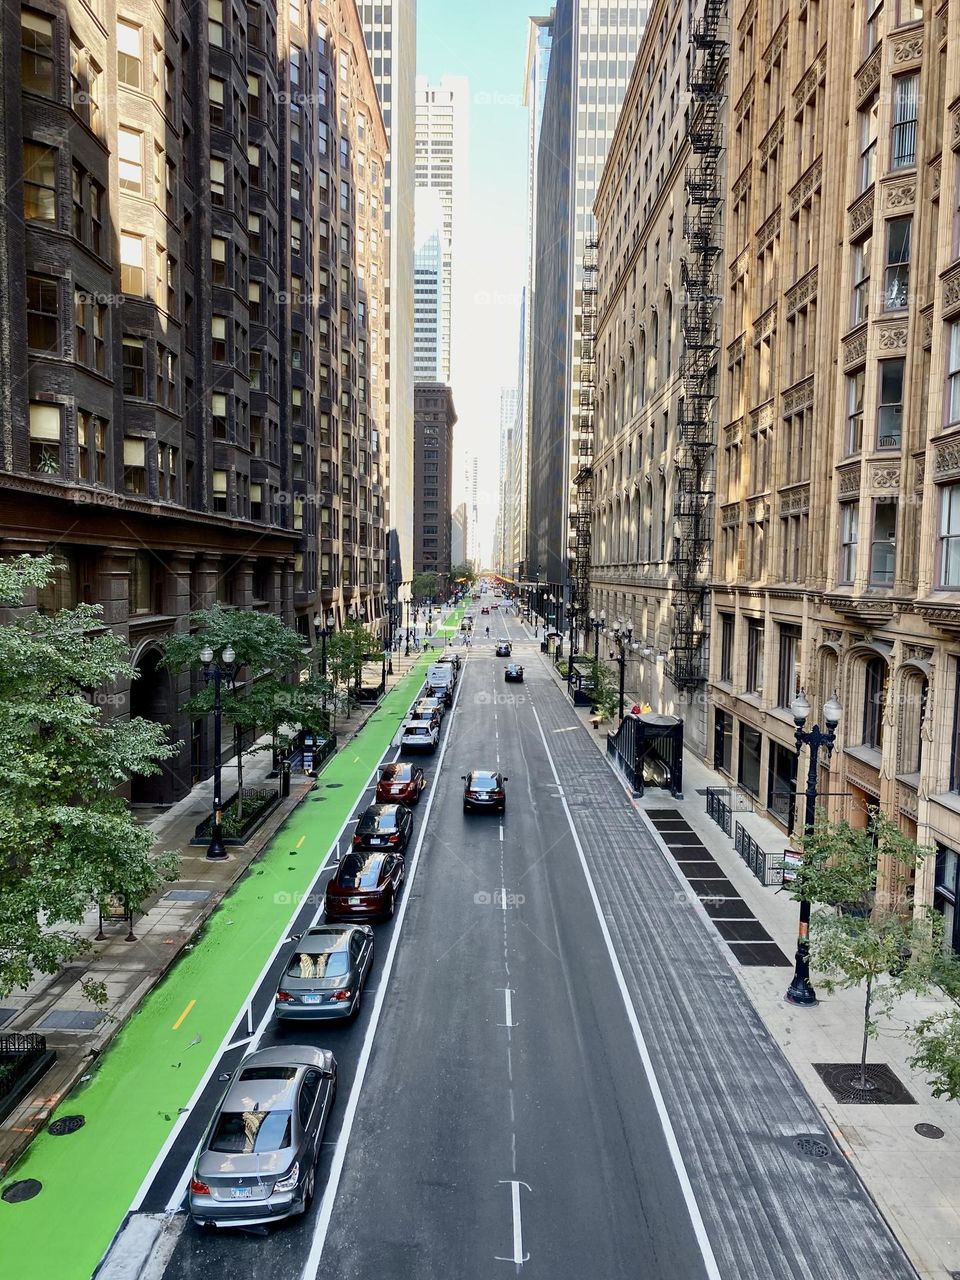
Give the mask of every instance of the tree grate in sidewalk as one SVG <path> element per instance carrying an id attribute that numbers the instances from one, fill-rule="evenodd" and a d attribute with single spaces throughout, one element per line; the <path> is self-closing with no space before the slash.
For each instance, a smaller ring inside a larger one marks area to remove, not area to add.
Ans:
<path id="1" fill-rule="evenodd" d="M 726 942 L 756 942 L 769 943 L 773 941 L 771 937 L 760 924 L 757 920 L 715 921 L 715 926 Z"/>
<path id="2" fill-rule="evenodd" d="M 211 891 L 192 889 L 173 889 L 164 894 L 162 900 L 176 902 L 195 902 L 197 903 L 207 901 L 211 895 Z"/>
<path id="3" fill-rule="evenodd" d="M 737 960 L 744 966 L 753 967 L 791 967 L 791 963 L 777 945 L 772 942 L 731 942 L 727 944 Z"/>
<path id="4" fill-rule="evenodd" d="M 35 1029 L 40 1031 L 49 1030 L 80 1031 L 94 1030 L 103 1021 L 103 1014 L 91 1011 L 85 1011 L 52 1009 L 44 1018 Z"/>
<path id="5" fill-rule="evenodd" d="M 916 1105 L 916 1101 L 887 1064 L 881 1063 L 868 1063 L 865 1070 L 866 1089 L 861 1086 L 861 1068 L 859 1063 L 813 1063 L 814 1068 L 835 1099 L 841 1103 L 865 1105 Z"/>

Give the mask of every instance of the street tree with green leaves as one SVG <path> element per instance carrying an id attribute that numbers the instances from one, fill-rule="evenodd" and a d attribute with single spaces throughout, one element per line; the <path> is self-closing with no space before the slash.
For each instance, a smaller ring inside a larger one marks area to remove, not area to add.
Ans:
<path id="1" fill-rule="evenodd" d="M 819 810 L 812 830 L 801 837 L 803 857 L 791 887 L 793 898 L 811 902 L 810 962 L 822 976 L 817 982 L 827 991 L 863 988 L 864 995 L 859 1087 L 869 1088 L 866 1067 L 869 1040 L 878 1034 L 878 1018 L 889 1013 L 901 996 L 931 994 L 942 972 L 942 918 L 933 909 L 915 906 L 906 892 L 913 873 L 919 872 L 934 850 L 919 845 L 902 832 L 897 824 L 877 809 L 872 809 L 866 827 L 855 827 L 845 820 L 831 821 Z M 882 893 L 876 890 L 881 865 L 895 891 Z"/>
<path id="2" fill-rule="evenodd" d="M 464 562 L 453 566 L 450 571 L 450 580 L 454 583 L 466 588 L 472 585 L 477 579 L 477 575 L 471 562 Z"/>
<path id="3" fill-rule="evenodd" d="M 619 693 L 608 667 L 600 659 L 591 659 L 589 669 L 588 681 L 593 708 L 602 719 L 611 718 L 619 708 Z"/>
<path id="4" fill-rule="evenodd" d="M 354 619 L 347 619 L 342 628 L 329 639 L 327 649 L 327 669 L 331 679 L 334 693 L 334 710 L 338 706 L 344 708 L 348 716 L 352 704 L 360 689 L 363 665 L 366 659 L 382 652 L 382 644 L 362 623 Z"/>
<path id="5" fill-rule="evenodd" d="M 153 833 L 136 821 L 119 791 L 134 777 L 158 773 L 179 745 L 169 743 L 167 727 L 136 717 L 105 717 L 111 699 L 125 700 L 116 687 L 136 677 L 126 642 L 105 628 L 100 606 L 82 605 L 48 615 L 25 609 L 0 627 L 0 908 L 0 996 L 29 983 L 36 972 L 53 973 L 87 948 L 77 929 L 91 906 L 120 896 L 135 910 L 152 892 L 176 875 L 177 854 L 155 851 Z M 53 577 L 52 557 L 23 557 L 0 566 L 0 604 L 15 611 L 24 604 L 29 588 L 43 588 Z M 104 992 L 90 987 L 89 996 L 103 1000 Z"/>
<path id="6" fill-rule="evenodd" d="M 326 728 L 326 705 L 332 685 L 314 674 L 314 656 L 304 649 L 301 636 L 273 614 L 246 610 L 230 610 L 217 606 L 191 614 L 191 630 L 168 637 L 164 643 L 164 665 L 175 671 L 201 668 L 200 652 L 209 645 L 217 660 L 228 645 L 235 651 L 237 685 L 221 685 L 222 715 L 233 726 L 238 769 L 239 816 L 242 812 L 243 744 L 246 736 L 270 733 L 273 751 L 289 748 L 296 728 L 319 733 Z M 211 714 L 216 693 L 211 681 L 186 702 L 185 709 L 193 718 Z M 311 672 L 305 680 L 298 678 L 304 668 Z"/>
<path id="7" fill-rule="evenodd" d="M 413 600 L 419 603 L 436 598 L 439 588 L 439 578 L 437 574 L 432 572 L 426 572 L 415 575 L 412 581 L 411 590 Z"/>

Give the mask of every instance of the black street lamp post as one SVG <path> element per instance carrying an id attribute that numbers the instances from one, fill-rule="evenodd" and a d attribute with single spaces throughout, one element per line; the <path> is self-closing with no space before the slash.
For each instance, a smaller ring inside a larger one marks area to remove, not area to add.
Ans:
<path id="1" fill-rule="evenodd" d="M 315 634 L 321 639 L 321 659 L 320 672 L 321 678 L 325 679 L 327 674 L 327 639 L 334 631 L 336 619 L 332 609 L 327 612 L 325 619 L 320 613 L 314 614 L 314 622 Z"/>
<path id="2" fill-rule="evenodd" d="M 625 691 L 625 665 L 628 654 L 631 650 L 636 651 L 640 646 L 633 641 L 633 626 L 618 620 L 612 631 L 612 639 L 617 648 L 616 658 L 619 666 L 619 717 L 622 722 L 624 715 Z"/>
<path id="3" fill-rule="evenodd" d="M 211 837 L 206 856 L 210 860 L 224 860 L 228 855 L 223 841 L 222 828 L 222 718 L 221 683 L 225 679 L 229 688 L 234 688 L 236 675 L 235 652 L 228 644 L 223 650 L 219 662 L 214 662 L 214 653 L 210 645 L 202 648 L 199 655 L 203 668 L 204 681 L 208 683 L 213 679 L 214 687 L 214 786 Z"/>
<path id="4" fill-rule="evenodd" d="M 798 755 L 805 744 L 809 746 L 809 762 L 805 794 L 804 834 L 811 832 L 814 826 L 817 794 L 819 752 L 823 748 L 829 756 L 835 744 L 837 727 L 841 717 L 842 709 L 835 695 L 828 699 L 823 708 L 825 731 L 817 725 L 807 732 L 803 727 L 812 708 L 802 688 L 791 704 L 791 709 L 796 725 L 795 736 Z M 785 995 L 786 1002 L 803 1007 L 815 1006 L 818 1001 L 809 977 L 809 929 L 812 903 L 801 899 L 794 977 Z"/>
<path id="5" fill-rule="evenodd" d="M 567 691 L 569 696 L 573 677 L 574 659 L 578 653 L 576 621 L 577 617 L 576 596 L 572 590 L 568 616 L 569 628 L 569 645 L 567 679 Z"/>
<path id="6" fill-rule="evenodd" d="M 599 661 L 599 637 L 605 625 L 605 613 L 602 611 L 598 617 L 592 609 L 589 614 L 589 624 L 594 629 L 595 643 L 595 647 L 594 658 L 595 662 Z"/>

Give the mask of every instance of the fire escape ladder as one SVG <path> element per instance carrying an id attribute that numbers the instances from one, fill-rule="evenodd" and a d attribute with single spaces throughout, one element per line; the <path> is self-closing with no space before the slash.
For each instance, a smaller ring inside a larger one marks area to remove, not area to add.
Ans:
<path id="1" fill-rule="evenodd" d="M 579 409 L 577 423 L 577 449 L 578 467 L 575 477 L 576 493 L 576 510 L 572 518 L 574 529 L 574 596 L 571 607 L 581 629 L 585 625 L 589 599 L 590 582 L 593 499 L 593 468 L 596 362 L 597 285 L 598 279 L 597 240 L 586 241 L 583 260 L 579 378 Z"/>

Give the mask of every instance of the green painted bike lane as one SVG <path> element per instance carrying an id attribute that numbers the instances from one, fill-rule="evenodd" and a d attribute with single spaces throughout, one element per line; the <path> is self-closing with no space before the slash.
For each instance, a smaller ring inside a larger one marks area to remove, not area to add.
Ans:
<path id="1" fill-rule="evenodd" d="M 32 1274 L 64 1280 L 89 1280 L 154 1161 L 236 1020 L 240 1009 L 321 864 L 395 732 L 418 687 L 430 656 L 426 654 L 391 690 L 358 735 L 330 760 L 312 791 L 300 803 L 254 863 L 212 913 L 192 950 L 183 954 L 142 1003 L 105 1052 L 88 1082 L 78 1085 L 50 1117 L 81 1113 L 87 1123 L 72 1135 L 56 1137 L 42 1131 L 1 1185 L 27 1178 L 40 1180 L 44 1189 L 33 1199 L 12 1205 L 0 1200 L 0 1273 L 7 1276 Z M 317 794 L 325 797 L 323 806 L 311 802 Z"/>

